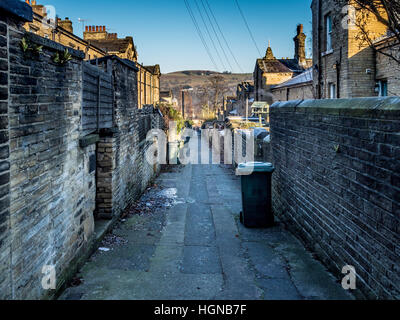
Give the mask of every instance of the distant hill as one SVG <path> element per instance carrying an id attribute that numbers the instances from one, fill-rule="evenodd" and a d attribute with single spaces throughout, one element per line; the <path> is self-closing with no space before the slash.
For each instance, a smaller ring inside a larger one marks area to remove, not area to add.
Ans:
<path id="1" fill-rule="evenodd" d="M 235 89 L 237 84 L 243 81 L 253 80 L 253 75 L 249 73 L 250 74 L 234 74 L 220 73 L 211 71 L 203 70 L 188 70 L 186 71 L 179 71 L 161 75 L 161 90 L 168 90 L 182 87 L 186 85 L 189 85 L 195 88 L 201 86 L 208 85 L 208 78 L 215 75 L 220 75 L 224 77 L 227 85 Z"/>
<path id="2" fill-rule="evenodd" d="M 192 95 L 192 103 L 194 108 L 198 110 L 204 102 L 204 97 L 202 97 L 201 89 L 207 88 L 210 84 L 209 79 L 216 75 L 221 75 L 224 79 L 224 86 L 226 89 L 227 95 L 236 95 L 236 88 L 238 84 L 244 81 L 253 81 L 253 74 L 239 74 L 221 73 L 205 70 L 187 70 L 181 71 L 161 75 L 161 91 L 172 90 L 174 95 L 179 101 L 180 104 L 181 98 L 180 89 L 188 85 L 194 88 Z"/>

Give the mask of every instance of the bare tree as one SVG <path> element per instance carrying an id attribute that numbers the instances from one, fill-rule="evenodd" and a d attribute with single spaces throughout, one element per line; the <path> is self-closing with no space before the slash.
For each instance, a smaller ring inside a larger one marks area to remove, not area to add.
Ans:
<path id="1" fill-rule="evenodd" d="M 213 102 L 212 100 L 214 111 L 216 111 L 221 105 L 222 99 L 225 94 L 229 92 L 229 89 L 225 83 L 225 79 L 223 76 L 219 75 L 214 75 L 208 79 L 209 83 L 210 92 L 213 98 Z"/>
<path id="2" fill-rule="evenodd" d="M 370 22 L 373 17 L 379 22 L 386 26 L 388 31 L 388 35 L 394 39 L 391 41 L 400 44 L 400 0 L 353 0 L 351 4 L 355 9 L 357 13 L 353 22 L 360 31 L 356 39 L 360 41 L 360 45 L 368 45 L 376 51 L 388 57 L 400 65 L 400 58 L 398 46 L 393 47 L 393 44 L 388 46 L 382 46 L 377 44 L 374 34 L 369 25 Z M 343 0 L 335 0 L 342 4 L 343 4 Z"/>

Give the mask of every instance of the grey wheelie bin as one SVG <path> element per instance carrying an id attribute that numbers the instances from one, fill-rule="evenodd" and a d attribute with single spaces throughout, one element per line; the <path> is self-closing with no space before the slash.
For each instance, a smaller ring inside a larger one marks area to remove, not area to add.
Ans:
<path id="1" fill-rule="evenodd" d="M 242 200 L 243 210 L 240 215 L 240 219 L 246 228 L 264 228 L 274 226 L 274 219 L 271 202 L 271 181 L 272 175 L 275 169 L 271 163 L 255 162 L 239 164 L 236 174 L 241 176 Z"/>

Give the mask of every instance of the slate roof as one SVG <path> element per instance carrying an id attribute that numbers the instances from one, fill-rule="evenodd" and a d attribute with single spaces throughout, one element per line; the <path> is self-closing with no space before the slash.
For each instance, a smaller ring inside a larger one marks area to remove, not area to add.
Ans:
<path id="1" fill-rule="evenodd" d="M 307 69 L 300 65 L 299 64 L 297 59 L 276 59 L 273 54 L 271 47 L 268 47 L 266 53 L 265 57 L 257 60 L 257 64 L 260 69 L 267 73 L 289 73 L 291 72 L 299 74 L 303 72 Z M 310 67 L 312 63 L 312 59 L 307 59 L 308 67 Z"/>
<path id="2" fill-rule="evenodd" d="M 311 83 L 313 80 L 313 70 L 314 69 L 310 68 L 301 74 L 287 81 L 274 87 L 273 89 L 280 88 L 282 88 L 296 86 Z"/>
<path id="3" fill-rule="evenodd" d="M 142 66 L 154 75 L 159 74 L 160 74 L 160 67 L 159 65 L 156 65 L 152 66 Z"/>
<path id="4" fill-rule="evenodd" d="M 119 39 L 110 39 L 94 40 L 90 40 L 89 42 L 97 47 L 101 48 L 102 49 L 107 52 L 116 52 L 125 53 L 131 43 L 133 46 L 133 42 L 132 38 L 128 37 L 129 38 Z"/>
<path id="5" fill-rule="evenodd" d="M 267 59 L 269 60 L 261 59 L 257 59 L 257 64 L 259 68 L 263 71 L 267 73 L 290 73 L 293 71 L 287 67 L 278 60 L 276 59 Z"/>
<path id="6" fill-rule="evenodd" d="M 299 73 L 304 72 L 307 68 L 307 67 L 305 68 L 298 63 L 297 59 L 278 59 L 279 61 L 291 70 L 293 71 L 291 72 Z M 310 67 L 312 63 L 311 59 L 306 59 L 309 61 L 307 61 L 309 65 L 308 67 Z"/>

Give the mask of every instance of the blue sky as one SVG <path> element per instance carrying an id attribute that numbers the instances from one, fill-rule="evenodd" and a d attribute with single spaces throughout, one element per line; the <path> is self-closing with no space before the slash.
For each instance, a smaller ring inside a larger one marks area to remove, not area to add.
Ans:
<path id="1" fill-rule="evenodd" d="M 110 32 L 116 33 L 120 36 L 133 36 L 139 52 L 139 62 L 149 65 L 159 63 L 163 73 L 182 70 L 215 70 L 202 44 L 186 8 L 184 0 L 97 0 L 93 1 L 73 0 L 39 0 L 39 4 L 52 5 L 56 8 L 57 15 L 62 18 L 68 17 L 74 22 L 74 31 L 77 35 L 82 36 L 82 27 L 77 18 L 87 19 L 87 25 L 106 25 Z M 292 40 L 298 23 L 303 23 L 306 35 L 311 36 L 311 17 L 310 0 L 238 0 L 247 19 L 261 53 L 264 55 L 269 39 L 276 57 L 293 57 L 294 46 Z M 252 73 L 257 58 L 259 54 L 248 33 L 234 0 L 208 0 L 223 32 L 243 71 Z M 202 9 L 200 0 L 188 0 L 195 15 L 220 71 L 224 69 L 209 39 L 195 3 L 197 1 Z M 225 47 L 225 49 L 235 73 L 240 71 Z M 215 43 L 224 62 L 227 67 L 223 53 L 219 47 L 218 42 L 214 39 Z M 210 34 L 214 35 L 211 26 L 209 26 Z M 208 21 L 207 17 L 204 13 L 204 19 Z"/>

